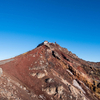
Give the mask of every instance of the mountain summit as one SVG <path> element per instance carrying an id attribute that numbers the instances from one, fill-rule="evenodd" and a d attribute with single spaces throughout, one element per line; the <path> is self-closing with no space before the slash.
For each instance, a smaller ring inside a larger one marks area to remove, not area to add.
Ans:
<path id="1" fill-rule="evenodd" d="M 34 49 L 30 51 L 10 59 L 0 61 L 0 100 L 100 100 L 100 63 L 89 62 L 81 59 L 76 56 L 76 55 L 69 51 L 65 48 L 60 47 L 57 43 L 49 43 L 48 41 L 44 41 L 44 42 L 40 44 Z"/>

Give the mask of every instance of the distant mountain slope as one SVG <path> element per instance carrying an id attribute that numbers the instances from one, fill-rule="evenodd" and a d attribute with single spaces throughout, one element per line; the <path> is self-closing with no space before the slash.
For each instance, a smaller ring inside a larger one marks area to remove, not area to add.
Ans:
<path id="1" fill-rule="evenodd" d="M 99 100 L 100 98 L 100 63 L 87 62 L 79 58 L 74 54 L 70 52 L 65 48 L 60 47 L 58 44 L 54 43 L 50 43 L 46 41 L 37 46 L 37 48 L 25 53 L 10 59 L 0 61 L 0 67 L 2 71 L 0 71 L 0 95 L 1 99 L 0 100 Z"/>

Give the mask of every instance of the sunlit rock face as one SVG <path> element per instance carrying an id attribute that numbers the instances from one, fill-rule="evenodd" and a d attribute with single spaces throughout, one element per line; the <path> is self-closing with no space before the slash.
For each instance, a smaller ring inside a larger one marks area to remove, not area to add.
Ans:
<path id="1" fill-rule="evenodd" d="M 43 41 L 45 42 L 40 43 L 36 48 L 30 51 L 10 59 L 0 61 L 0 100 L 100 100 L 100 63 L 88 62 L 81 59 L 70 51 L 69 51 L 65 48 L 63 48 L 56 43 L 51 43 L 47 41 Z"/>
<path id="2" fill-rule="evenodd" d="M 44 41 L 44 45 L 48 44 L 49 42 L 48 41 Z"/>
<path id="3" fill-rule="evenodd" d="M 3 71 L 1 67 L 0 70 L 0 78 L 3 73 Z"/>

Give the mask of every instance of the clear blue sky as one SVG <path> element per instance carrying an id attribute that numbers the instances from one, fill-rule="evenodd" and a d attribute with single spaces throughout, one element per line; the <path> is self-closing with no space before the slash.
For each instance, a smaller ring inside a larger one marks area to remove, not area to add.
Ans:
<path id="1" fill-rule="evenodd" d="M 97 62 L 100 61 L 100 0 L 0 0 L 0 60 L 5 59 L 12 57 L 33 49 L 40 43 L 45 40 L 47 40 L 50 42 L 55 42 L 55 41 L 63 47 L 64 47 L 76 54 L 79 57 L 85 60 L 89 61 L 93 61 Z"/>

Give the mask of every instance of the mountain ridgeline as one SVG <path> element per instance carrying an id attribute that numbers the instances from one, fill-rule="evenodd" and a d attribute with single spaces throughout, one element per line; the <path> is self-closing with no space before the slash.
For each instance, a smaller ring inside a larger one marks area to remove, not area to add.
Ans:
<path id="1" fill-rule="evenodd" d="M 91 62 L 80 59 L 80 58 L 65 48 L 63 48 L 56 43 L 49 43 L 48 41 L 44 41 L 44 42 L 40 44 L 34 49 L 28 52 L 22 54 L 13 58 L 0 61 L 0 100 L 100 100 L 100 62 L 94 63 L 96 62 Z"/>

